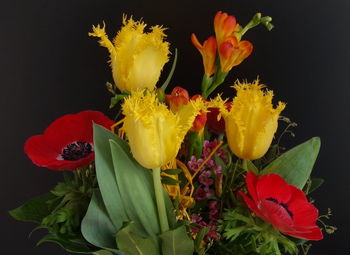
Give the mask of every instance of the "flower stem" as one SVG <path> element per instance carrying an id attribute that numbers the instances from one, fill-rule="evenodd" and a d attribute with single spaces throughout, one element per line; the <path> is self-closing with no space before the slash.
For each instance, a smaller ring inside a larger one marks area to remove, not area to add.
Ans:
<path id="1" fill-rule="evenodd" d="M 153 177 L 154 187 L 155 193 L 159 219 L 160 223 L 161 231 L 163 233 L 169 230 L 169 226 L 167 217 L 166 210 L 163 193 L 163 188 L 161 182 L 160 172 L 160 168 L 154 168 L 152 172 L 153 172 Z"/>
<path id="2" fill-rule="evenodd" d="M 243 159 L 242 162 L 242 168 L 247 171 L 248 171 L 248 161 L 245 159 Z"/>

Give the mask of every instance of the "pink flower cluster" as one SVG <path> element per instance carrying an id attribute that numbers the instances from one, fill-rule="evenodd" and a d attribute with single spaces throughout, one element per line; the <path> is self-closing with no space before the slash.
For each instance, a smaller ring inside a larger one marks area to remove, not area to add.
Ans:
<path id="1" fill-rule="evenodd" d="M 205 140 L 202 152 L 202 158 L 197 159 L 195 156 L 192 156 L 190 161 L 187 164 L 187 165 L 191 171 L 196 172 L 206 159 L 207 161 L 201 170 L 201 172 L 198 177 L 198 185 L 195 192 L 194 199 L 197 201 L 209 200 L 207 206 L 208 204 L 208 211 L 204 213 L 205 219 L 199 214 L 191 214 L 191 222 L 201 225 L 199 226 L 201 227 L 192 229 L 193 234 L 198 234 L 203 227 L 208 227 L 210 228 L 204 239 L 205 242 L 209 242 L 220 239 L 220 235 L 217 231 L 217 220 L 219 216 L 219 203 L 215 198 L 216 191 L 215 193 L 216 182 L 222 181 L 222 167 L 216 163 L 215 158 L 219 157 L 226 164 L 228 160 L 227 155 L 225 150 L 219 148 L 209 160 L 208 159 L 213 150 L 219 143 L 217 140 L 210 142 Z"/>
<path id="2" fill-rule="evenodd" d="M 212 188 L 215 183 L 214 179 L 222 176 L 222 167 L 216 164 L 215 156 L 220 158 L 225 164 L 228 161 L 225 150 L 219 148 L 212 157 L 206 162 L 205 166 L 201 169 L 201 173 L 198 178 L 199 185 L 196 190 L 194 198 L 197 201 L 199 201 L 213 198 L 215 194 L 215 190 Z M 217 140 L 210 142 L 205 140 L 202 152 L 202 158 L 197 159 L 195 156 L 192 156 L 190 161 L 187 164 L 187 165 L 191 171 L 196 172 L 204 161 L 204 160 L 208 158 L 212 151 L 219 143 Z"/>

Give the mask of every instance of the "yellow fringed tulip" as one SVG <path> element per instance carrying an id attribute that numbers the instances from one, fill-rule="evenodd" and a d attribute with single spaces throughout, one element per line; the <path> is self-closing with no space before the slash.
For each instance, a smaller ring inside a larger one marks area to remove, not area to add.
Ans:
<path id="1" fill-rule="evenodd" d="M 143 32 L 146 26 L 142 21 L 135 21 L 131 18 L 127 20 L 126 16 L 123 16 L 123 26 L 114 39 L 112 44 L 105 32 L 105 24 L 102 28 L 101 25 L 93 26 L 93 32 L 88 35 L 100 38 L 100 45 L 107 48 L 110 54 L 110 60 L 114 82 L 120 91 L 133 91 L 147 88 L 151 90 L 155 87 L 163 67 L 168 60 L 169 50 L 169 42 L 163 41 L 166 36 L 164 33 L 165 28 L 158 26 L 151 27 L 151 32 L 147 33 Z"/>
<path id="2" fill-rule="evenodd" d="M 122 106 L 123 112 L 125 116 L 123 128 L 128 138 L 131 151 L 135 159 L 143 166 L 150 169 L 158 168 L 165 165 L 175 159 L 182 142 L 186 134 L 191 127 L 195 118 L 204 107 L 204 103 L 199 99 L 190 103 L 179 112 L 174 113 L 168 109 L 166 105 L 159 102 L 154 92 L 136 91 L 130 97 L 126 98 Z"/>
<path id="3" fill-rule="evenodd" d="M 220 106 L 220 111 L 225 121 L 225 129 L 229 146 L 234 154 L 239 158 L 253 160 L 262 157 L 267 151 L 271 144 L 273 138 L 278 126 L 278 119 L 281 112 L 285 107 L 285 103 L 279 102 L 275 109 L 272 104 L 273 92 L 269 90 L 263 91 L 264 85 L 260 84 L 258 79 L 253 83 L 237 83 L 233 86 L 236 90 L 237 94 L 233 101 L 231 109 L 228 111 L 219 97 L 213 105 Z"/>

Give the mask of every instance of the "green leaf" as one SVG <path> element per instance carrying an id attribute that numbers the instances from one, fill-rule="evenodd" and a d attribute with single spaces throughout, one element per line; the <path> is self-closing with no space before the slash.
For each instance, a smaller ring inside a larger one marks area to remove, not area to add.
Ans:
<path id="1" fill-rule="evenodd" d="M 160 235 L 161 241 L 162 239 L 162 249 L 163 255 L 192 255 L 194 251 L 194 244 L 193 240 L 190 239 L 186 230 L 186 227 L 183 225 L 175 229 L 165 232 Z"/>
<path id="2" fill-rule="evenodd" d="M 209 232 L 210 228 L 211 227 L 203 227 L 200 231 L 198 235 L 197 235 L 195 240 L 194 241 L 194 248 L 196 251 L 199 250 L 200 246 L 201 243 L 207 233 Z"/>
<path id="3" fill-rule="evenodd" d="M 161 87 L 162 90 L 165 91 L 170 82 L 172 77 L 175 70 L 175 69 L 177 62 L 178 51 L 179 50 L 175 49 L 175 54 L 173 63 L 169 74 L 166 80 Z"/>
<path id="4" fill-rule="evenodd" d="M 56 196 L 50 193 L 49 193 L 42 195 L 28 201 L 26 203 L 19 207 L 10 211 L 9 212 L 9 213 L 14 219 L 22 221 L 30 222 L 34 222 L 40 224 L 43 218 L 44 218 L 49 215 L 51 211 L 49 208 L 48 200 L 49 201 L 53 199 L 57 197 Z"/>
<path id="5" fill-rule="evenodd" d="M 100 248 L 112 250 L 117 253 L 117 247 L 115 241 L 115 234 L 117 231 L 110 219 L 107 212 L 104 204 L 102 198 L 100 191 L 96 189 L 94 193 L 90 203 L 86 214 L 81 224 L 81 231 L 85 239 L 90 243 Z"/>
<path id="6" fill-rule="evenodd" d="M 252 172 L 256 175 L 260 174 L 259 173 L 259 170 L 258 169 L 254 164 L 252 161 L 248 160 L 246 160 L 247 164 L 248 171 Z"/>
<path id="7" fill-rule="evenodd" d="M 120 250 L 121 250 L 129 255 L 155 255 L 159 254 L 158 250 L 154 242 L 151 237 L 147 237 L 141 236 L 139 231 L 133 222 L 130 222 L 116 234 L 116 241 Z"/>
<path id="8" fill-rule="evenodd" d="M 312 178 L 311 182 L 311 186 L 308 192 L 308 194 L 309 194 L 317 189 L 323 184 L 325 180 L 321 178 Z"/>
<path id="9" fill-rule="evenodd" d="M 75 243 L 69 240 L 55 234 L 48 234 L 37 243 L 37 246 L 43 243 L 48 242 L 54 243 L 57 244 L 69 252 L 76 253 L 85 254 L 89 253 L 88 254 L 95 252 L 95 250 L 91 250 L 90 248 L 85 245 L 77 243 Z"/>
<path id="10" fill-rule="evenodd" d="M 313 167 L 320 149 L 320 137 L 315 137 L 295 147 L 284 153 L 272 162 L 262 171 L 261 175 L 274 173 L 279 175 L 283 178 L 290 184 L 302 189 L 310 176 Z"/>
<path id="11" fill-rule="evenodd" d="M 160 232 L 160 228 L 158 220 L 158 213 L 155 198 L 152 176 L 150 170 L 146 169 L 137 163 L 130 153 L 125 151 L 120 145 L 120 138 L 117 140 L 110 140 L 110 144 L 118 189 L 121 195 L 121 200 L 129 219 L 134 223 L 136 228 L 139 229 L 141 235 L 155 237 Z"/>
<path id="12" fill-rule="evenodd" d="M 93 253 L 95 255 L 113 255 L 113 253 L 109 251 L 105 250 L 100 250 Z"/>
<path id="13" fill-rule="evenodd" d="M 161 180 L 162 184 L 171 185 L 175 185 L 179 183 L 179 181 L 172 178 L 168 176 L 161 176 Z"/>
<path id="14" fill-rule="evenodd" d="M 103 127 L 96 124 L 94 124 L 94 144 L 95 156 L 96 174 L 100 190 L 105 207 L 108 214 L 117 232 L 122 226 L 123 222 L 129 221 L 123 206 L 115 175 L 113 162 L 109 142 L 110 138 L 114 140 L 119 139 L 116 135 L 112 133 Z M 128 150 L 128 146 L 124 141 L 120 141 L 123 150 Z"/>
<path id="15" fill-rule="evenodd" d="M 161 171 L 169 175 L 177 175 L 181 173 L 183 171 L 180 169 L 168 169 Z"/>

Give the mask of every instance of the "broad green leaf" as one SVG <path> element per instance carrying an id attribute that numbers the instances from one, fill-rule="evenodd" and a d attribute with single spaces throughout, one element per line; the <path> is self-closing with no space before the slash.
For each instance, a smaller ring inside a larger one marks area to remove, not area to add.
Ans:
<path id="1" fill-rule="evenodd" d="M 9 212 L 9 213 L 14 219 L 22 221 L 33 222 L 38 223 L 40 224 L 43 218 L 50 214 L 51 210 L 49 209 L 49 205 L 47 202 L 55 198 L 56 198 L 56 196 L 50 193 L 45 194 L 32 199 L 26 202 L 26 203 L 19 207 L 10 211 Z"/>
<path id="2" fill-rule="evenodd" d="M 323 184 L 325 180 L 321 178 L 312 178 L 311 182 L 311 186 L 308 192 L 308 194 L 309 194 L 317 189 Z"/>
<path id="3" fill-rule="evenodd" d="M 37 244 L 38 245 L 39 245 L 43 243 L 48 242 L 57 244 L 69 252 L 83 254 L 90 254 L 96 251 L 94 250 L 92 250 L 85 245 L 77 243 L 75 243 L 62 237 L 55 234 L 48 234 L 40 240 Z"/>
<path id="4" fill-rule="evenodd" d="M 153 182 L 152 176 L 150 170 L 146 169 L 137 163 L 130 153 L 125 151 L 115 140 L 110 140 L 110 145 L 113 158 L 116 179 L 119 191 L 120 191 L 122 203 L 129 219 L 134 223 L 136 228 L 140 230 L 140 235 L 155 237 L 160 231 L 157 208 L 155 201 Z"/>
<path id="5" fill-rule="evenodd" d="M 124 252 L 129 255 L 155 255 L 159 254 L 158 250 L 155 245 L 154 241 L 149 237 L 145 237 L 141 236 L 138 229 L 132 221 L 119 231 L 116 235 L 116 241 L 120 250 Z"/>
<path id="6" fill-rule="evenodd" d="M 124 209 L 117 183 L 115 175 L 112 157 L 109 142 L 110 139 L 116 140 L 117 136 L 101 126 L 94 124 L 94 144 L 95 156 L 96 174 L 100 190 L 103 200 L 105 206 L 109 216 L 115 227 L 118 231 L 122 226 L 123 222 L 129 221 Z M 127 144 L 120 141 L 123 150 L 128 150 Z"/>
<path id="7" fill-rule="evenodd" d="M 95 255 L 115 255 L 111 252 L 106 250 L 100 250 L 93 253 Z"/>
<path id="8" fill-rule="evenodd" d="M 115 234 L 117 231 L 110 219 L 105 207 L 100 191 L 96 189 L 93 195 L 86 214 L 81 224 L 81 230 L 84 237 L 88 242 L 100 248 L 107 249 L 117 252 L 117 247 L 115 241 Z"/>
<path id="9" fill-rule="evenodd" d="M 295 147 L 284 153 L 272 162 L 262 171 L 261 175 L 274 173 L 279 175 L 283 178 L 290 184 L 302 189 L 310 176 L 313 167 L 319 152 L 321 142 L 319 137 L 315 137 Z"/>
<path id="10" fill-rule="evenodd" d="M 175 229 L 165 232 L 160 235 L 161 241 L 162 239 L 162 254 L 165 255 L 192 255 L 194 251 L 194 244 L 193 240 L 190 239 L 186 230 L 186 227 L 183 225 Z"/>

